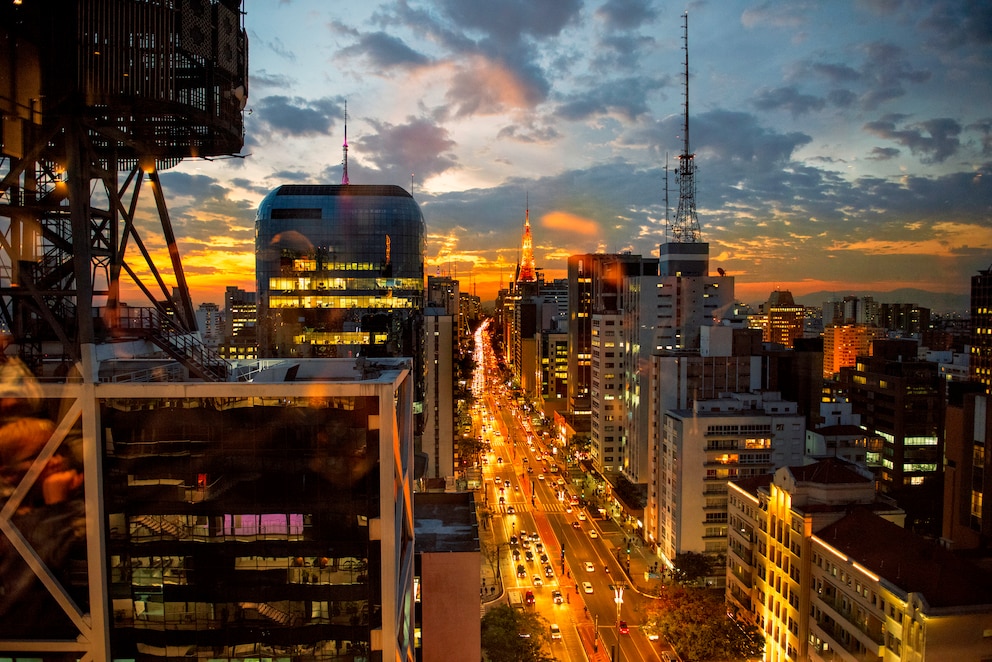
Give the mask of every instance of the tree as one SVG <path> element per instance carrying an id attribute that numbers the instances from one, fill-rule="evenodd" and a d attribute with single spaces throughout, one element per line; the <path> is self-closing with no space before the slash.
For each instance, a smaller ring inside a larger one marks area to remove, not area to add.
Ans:
<path id="1" fill-rule="evenodd" d="M 552 658 L 544 653 L 544 643 L 550 643 L 549 623 L 534 611 L 515 609 L 505 605 L 499 605 L 486 613 L 481 622 L 481 643 L 486 659 L 492 662 L 551 662 Z"/>
<path id="2" fill-rule="evenodd" d="M 646 629 L 658 632 L 671 644 L 685 662 L 741 661 L 762 657 L 764 644 L 760 631 L 752 625 L 729 617 L 721 596 L 707 589 L 672 587 L 663 591 L 660 600 L 648 610 Z"/>
<path id="3" fill-rule="evenodd" d="M 713 564 L 713 559 L 706 555 L 701 553 L 691 552 L 684 552 L 676 555 L 673 562 L 673 567 L 671 573 L 674 580 L 681 584 L 691 584 L 709 575 Z"/>

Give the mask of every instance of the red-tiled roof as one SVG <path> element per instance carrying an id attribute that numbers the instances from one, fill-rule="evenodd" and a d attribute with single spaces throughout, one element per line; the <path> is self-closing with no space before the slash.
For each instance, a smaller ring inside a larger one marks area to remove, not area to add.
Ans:
<path id="1" fill-rule="evenodd" d="M 826 458 L 805 466 L 789 466 L 789 470 L 798 482 L 808 482 L 830 484 L 859 483 L 871 482 L 871 479 L 857 472 L 850 463 L 836 458 Z"/>
<path id="2" fill-rule="evenodd" d="M 925 539 L 862 508 L 856 508 L 843 518 L 819 531 L 815 536 L 881 577 L 907 591 L 921 593 L 931 607 L 944 607 L 992 604 L 992 578 L 976 566 L 937 544 Z"/>

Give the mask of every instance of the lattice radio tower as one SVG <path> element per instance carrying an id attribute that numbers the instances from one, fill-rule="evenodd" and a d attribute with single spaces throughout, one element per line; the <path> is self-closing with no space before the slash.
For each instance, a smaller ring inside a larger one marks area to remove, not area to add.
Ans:
<path id="1" fill-rule="evenodd" d="M 683 152 L 678 155 L 677 177 L 679 188 L 679 201 L 672 229 L 672 243 L 696 243 L 701 240 L 699 224 L 696 211 L 695 194 L 695 169 L 694 154 L 690 151 L 689 132 L 689 89 L 688 41 L 687 12 L 683 16 L 684 88 Z"/>

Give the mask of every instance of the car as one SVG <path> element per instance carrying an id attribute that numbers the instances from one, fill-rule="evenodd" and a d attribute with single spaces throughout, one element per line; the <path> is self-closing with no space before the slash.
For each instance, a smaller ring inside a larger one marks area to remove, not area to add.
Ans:
<path id="1" fill-rule="evenodd" d="M 503 458 L 501 457 L 497 457 L 497 464 L 502 464 L 503 462 Z"/>
<path id="2" fill-rule="evenodd" d="M 672 654 L 668 651 L 663 651 L 662 654 L 662 658 L 664 662 L 673 662 L 676 660 L 675 659 Z"/>
<path id="3" fill-rule="evenodd" d="M 578 521 L 573 521 L 572 523 L 572 527 L 577 529 L 581 527 L 581 523 Z"/>
<path id="4" fill-rule="evenodd" d="M 540 481 L 544 481 L 545 479 L 544 475 L 543 473 L 538 475 L 538 480 Z"/>
<path id="5" fill-rule="evenodd" d="M 588 572 L 594 572 L 595 568 L 594 564 L 590 561 L 586 561 L 584 565 L 585 571 Z"/>
<path id="6" fill-rule="evenodd" d="M 660 638 L 660 634 L 656 632 L 650 632 L 647 634 L 647 638 L 651 641 L 658 641 Z"/>
<path id="7" fill-rule="evenodd" d="M 527 463 L 529 462 L 529 459 L 525 456 L 522 461 L 522 462 Z"/>
<path id="8" fill-rule="evenodd" d="M 510 514 L 515 514 L 515 510 L 514 506 L 511 505 L 507 507 L 507 513 Z"/>
<path id="9" fill-rule="evenodd" d="M 501 485 L 502 480 L 501 477 L 497 476 L 492 480 L 494 480 L 494 484 L 498 486 Z"/>
<path id="10" fill-rule="evenodd" d="M 543 542 L 539 541 L 536 541 L 535 546 L 536 551 L 540 553 L 544 551 L 544 547 Z"/>
<path id="11" fill-rule="evenodd" d="M 620 620 L 618 626 L 620 634 L 629 634 L 629 629 L 628 625 L 626 621 Z"/>
<path id="12" fill-rule="evenodd" d="M 517 577 L 522 579 L 526 577 L 526 571 L 525 567 L 521 564 L 517 566 Z"/>
<path id="13" fill-rule="evenodd" d="M 517 545 L 519 541 L 516 535 L 511 535 L 510 539 L 509 540 L 511 546 L 515 546 Z"/>
<path id="14" fill-rule="evenodd" d="M 514 562 L 519 562 L 520 560 L 521 555 L 519 550 L 518 549 L 514 549 L 512 553 L 512 557 Z"/>
<path id="15" fill-rule="evenodd" d="M 533 562 L 535 558 L 533 553 L 532 551 L 528 549 L 525 553 L 525 558 L 527 562 Z"/>
<path id="16" fill-rule="evenodd" d="M 542 578 L 538 575 L 533 575 L 532 580 L 533 585 L 538 587 L 543 586 L 543 582 Z"/>
<path id="17" fill-rule="evenodd" d="M 583 591 L 587 594 L 592 594 L 593 592 L 593 587 L 591 583 L 587 581 L 582 583 L 582 587 L 583 585 Z"/>
<path id="18" fill-rule="evenodd" d="M 549 558 L 547 554 L 545 553 L 541 553 L 540 557 L 539 557 L 541 562 L 547 564 L 545 563 L 549 563 Z"/>
<path id="19" fill-rule="evenodd" d="M 527 471 L 528 474 L 533 474 L 534 470 L 533 471 L 533 467 L 528 466 Z"/>
<path id="20" fill-rule="evenodd" d="M 564 600 L 561 590 L 554 590 L 552 593 L 552 597 L 555 604 L 563 604 Z"/>
<path id="21" fill-rule="evenodd" d="M 554 573 L 551 565 L 546 565 L 544 569 L 545 577 L 549 579 L 553 578 L 554 577 Z"/>
<path id="22" fill-rule="evenodd" d="M 590 529 L 588 532 L 589 537 L 593 539 L 599 538 L 597 533 L 594 529 Z"/>
<path id="23" fill-rule="evenodd" d="M 583 511 L 579 511 L 578 515 L 577 516 L 580 521 L 584 521 L 587 519 L 586 515 Z"/>
<path id="24" fill-rule="evenodd" d="M 533 591 L 528 590 L 525 594 L 525 600 L 526 604 L 531 605 L 535 605 L 535 597 Z"/>
<path id="25" fill-rule="evenodd" d="M 525 549 L 530 549 L 531 545 L 531 544 L 530 540 L 526 539 L 522 539 L 521 546 Z"/>
<path id="26" fill-rule="evenodd" d="M 557 624 L 551 624 L 550 628 L 551 636 L 552 640 L 558 639 L 562 639 L 561 630 Z"/>

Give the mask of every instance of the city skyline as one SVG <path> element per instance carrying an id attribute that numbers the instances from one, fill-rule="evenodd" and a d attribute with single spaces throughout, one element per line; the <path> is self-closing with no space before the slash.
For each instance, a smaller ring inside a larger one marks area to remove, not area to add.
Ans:
<path id="1" fill-rule="evenodd" d="M 972 275 L 992 260 L 992 111 L 990 8 L 966 0 L 927 5 L 896 0 L 831 3 L 742 2 L 670 4 L 627 0 L 504 3 L 497 15 L 469 0 L 446 0 L 438 3 L 384 2 L 362 5 L 297 1 L 246 7 L 245 23 L 251 46 L 244 158 L 187 161 L 161 174 L 194 300 L 220 302 L 227 284 L 254 289 L 254 215 L 262 196 L 283 183 L 340 184 L 346 102 L 348 107 L 349 177 L 352 184 L 397 184 L 412 191 L 427 219 L 428 272 L 454 276 L 486 301 L 514 277 L 527 206 L 530 210 L 536 264 L 548 279 L 564 276 L 567 255 L 599 251 L 655 254 L 666 239 L 665 165 L 674 170 L 683 139 L 682 12 L 688 10 L 690 143 L 698 167 L 696 199 L 703 240 L 710 243 L 711 265 L 735 277 L 739 301 L 765 301 L 771 291 L 854 293 L 912 288 L 963 295 Z M 674 174 L 669 175 L 669 219 L 673 218 L 678 194 Z"/>

